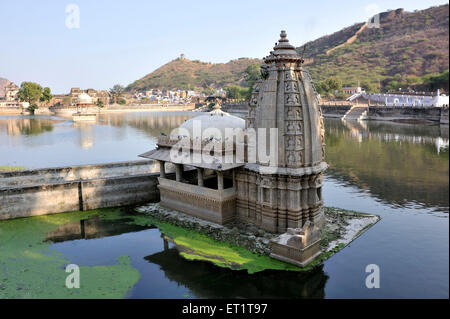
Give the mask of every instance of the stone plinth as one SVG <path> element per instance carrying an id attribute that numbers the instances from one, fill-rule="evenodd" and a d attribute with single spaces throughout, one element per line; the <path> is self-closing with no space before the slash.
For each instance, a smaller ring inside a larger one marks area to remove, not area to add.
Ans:
<path id="1" fill-rule="evenodd" d="M 297 229 L 288 228 L 287 232 L 270 241 L 272 251 L 270 255 L 273 258 L 299 266 L 304 267 L 318 256 L 320 255 L 320 233 L 318 227 L 308 221 L 307 221 L 302 228 L 295 228 Z"/>
<path id="2" fill-rule="evenodd" d="M 160 193 L 161 200 L 160 202 L 161 206 L 180 211 L 187 214 L 209 221 L 217 223 L 222 225 L 235 219 L 235 188 L 219 189 L 212 189 L 208 188 L 159 177 L 158 180 L 159 184 L 158 186 Z"/>

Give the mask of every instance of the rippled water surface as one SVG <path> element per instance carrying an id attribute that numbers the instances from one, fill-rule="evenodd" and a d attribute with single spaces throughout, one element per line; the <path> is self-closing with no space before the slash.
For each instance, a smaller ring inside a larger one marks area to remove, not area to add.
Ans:
<path id="1" fill-rule="evenodd" d="M 55 241 L 52 247 L 75 263 L 91 265 L 112 263 L 117 256 L 125 254 L 130 255 L 132 264 L 141 274 L 141 279 L 127 295 L 134 298 L 152 297 L 199 298 L 216 297 L 316 297 L 340 298 L 353 297 L 449 297 L 449 226 L 448 222 L 449 200 L 449 126 L 379 122 L 362 123 L 325 119 L 327 161 L 331 166 L 326 172 L 323 192 L 326 205 L 381 215 L 382 220 L 350 245 L 324 263 L 323 267 L 312 273 L 304 274 L 265 272 L 254 275 L 222 269 L 206 263 L 185 261 L 171 245 L 165 247 L 158 229 L 130 229 L 115 225 L 113 232 L 104 232 L 87 240 L 69 234 Z M 192 113 L 123 113 L 103 114 L 96 123 L 74 123 L 69 119 L 42 116 L 38 117 L 0 116 L 0 166 L 19 166 L 34 168 L 134 160 L 138 160 L 137 155 L 153 148 L 160 132 L 167 133 L 190 117 Z M 367 289 L 365 285 L 367 264 L 376 264 L 381 268 L 380 289 Z"/>

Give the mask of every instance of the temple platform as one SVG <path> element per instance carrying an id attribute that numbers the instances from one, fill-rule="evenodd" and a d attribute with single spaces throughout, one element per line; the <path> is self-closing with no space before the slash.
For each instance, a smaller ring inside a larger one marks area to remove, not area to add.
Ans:
<path id="1" fill-rule="evenodd" d="M 97 117 L 98 116 L 94 113 L 75 113 L 71 115 L 73 116 L 72 117 L 73 121 L 77 122 L 78 121 L 96 121 Z"/>
<path id="2" fill-rule="evenodd" d="M 235 216 L 235 204 L 236 192 L 234 187 L 222 189 L 215 189 L 199 186 L 159 177 L 158 180 L 161 199 L 161 206 L 179 211 L 187 214 L 196 217 L 222 225 L 232 221 Z"/>

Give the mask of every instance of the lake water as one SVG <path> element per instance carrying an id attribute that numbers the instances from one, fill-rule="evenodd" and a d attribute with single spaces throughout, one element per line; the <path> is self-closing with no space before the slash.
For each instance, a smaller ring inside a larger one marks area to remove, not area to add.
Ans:
<path id="1" fill-rule="evenodd" d="M 426 297 L 449 298 L 449 126 L 419 124 L 399 124 L 387 122 L 345 123 L 339 120 L 325 119 L 327 160 L 330 166 L 325 175 L 323 192 L 326 205 L 381 215 L 382 219 L 353 243 L 325 262 L 323 266 L 312 273 L 305 274 L 274 272 L 265 272 L 252 275 L 219 268 L 207 263 L 185 261 L 172 246 L 165 249 L 158 229 L 130 229 L 87 240 L 69 238 L 54 243 L 53 247 L 74 263 L 90 265 L 111 264 L 118 255 L 129 254 L 132 264 L 141 274 L 141 279 L 126 296 L 136 298 L 154 297 L 167 298 L 275 297 L 358 298 Z M 190 117 L 192 113 L 120 113 L 102 114 L 97 123 L 76 123 L 60 117 L 0 116 L 0 165 L 34 168 L 134 160 L 138 160 L 137 155 L 154 147 L 160 132 L 168 133 Z M 380 267 L 380 289 L 367 289 L 365 285 L 366 267 L 371 263 Z"/>

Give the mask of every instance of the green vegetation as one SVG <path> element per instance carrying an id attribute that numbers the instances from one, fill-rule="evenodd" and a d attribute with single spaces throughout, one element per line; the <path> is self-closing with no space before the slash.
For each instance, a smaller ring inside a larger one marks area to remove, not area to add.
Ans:
<path id="1" fill-rule="evenodd" d="M 144 226 L 154 225 L 159 228 L 164 235 L 172 240 L 177 245 L 181 255 L 188 260 L 208 261 L 218 266 L 238 270 L 245 270 L 250 274 L 269 269 L 273 270 L 296 271 L 309 271 L 327 259 L 347 245 L 339 244 L 329 251 L 325 251 L 314 260 L 307 266 L 302 268 L 265 256 L 256 254 L 242 247 L 229 242 L 216 241 L 206 234 L 199 231 L 190 230 L 165 222 L 159 220 L 148 215 L 143 215 L 134 217 L 134 223 Z M 329 243 L 339 238 L 340 234 L 339 230 L 332 230 L 325 228 L 322 233 L 321 248 L 325 250 Z M 326 212 L 337 216 L 342 215 L 343 210 L 334 208 L 325 208 Z M 355 215 L 367 215 L 351 211 L 345 211 L 346 214 Z"/>
<path id="2" fill-rule="evenodd" d="M 104 102 L 100 100 L 97 100 L 95 104 L 97 107 L 102 108 L 104 107 Z"/>
<path id="3" fill-rule="evenodd" d="M 215 89 L 222 88 L 232 85 L 246 86 L 246 71 L 249 66 L 253 64 L 260 64 L 262 61 L 258 59 L 240 58 L 242 59 L 233 60 L 226 63 L 219 63 L 215 64 L 185 59 L 176 59 L 162 66 L 156 70 L 131 84 L 127 87 L 127 91 L 137 90 L 162 89 L 181 89 L 185 90 L 192 89 L 197 89 L 200 91 L 204 91 L 206 95 L 211 95 Z M 255 71 L 250 68 L 249 72 Z"/>
<path id="4" fill-rule="evenodd" d="M 251 252 L 245 248 L 229 243 L 217 241 L 202 233 L 190 230 L 160 221 L 147 215 L 143 215 L 135 218 L 135 223 L 144 226 L 156 225 L 164 235 L 172 239 L 179 247 L 182 250 L 181 255 L 187 259 L 192 260 L 199 260 L 211 262 L 218 266 L 227 268 L 247 270 L 249 274 L 268 269 L 281 270 L 292 270 L 297 271 L 302 269 L 292 265 L 271 258 L 267 256 L 261 256 Z"/>
<path id="5" fill-rule="evenodd" d="M 306 67 L 310 72 L 313 79 L 318 83 L 332 77 L 337 77 L 341 79 L 343 86 L 355 86 L 359 84 L 370 92 L 395 90 L 401 89 L 428 90 L 444 89 L 448 92 L 448 70 L 449 66 L 448 43 L 448 25 L 449 21 L 448 4 L 414 12 L 389 11 L 381 14 L 380 23 L 380 28 L 366 28 L 360 33 L 355 41 L 333 51 L 327 56 L 326 51 L 345 42 L 360 29 L 362 23 L 356 24 L 330 35 L 322 37 L 306 44 L 305 58 L 308 62 Z M 297 51 L 301 54 L 303 47 L 299 47 Z"/>
<path id="6" fill-rule="evenodd" d="M 125 91 L 125 89 L 122 85 L 116 84 L 109 90 L 109 92 L 114 103 L 119 103 L 124 99 L 121 99 L 122 96 Z"/>
<path id="7" fill-rule="evenodd" d="M 42 92 L 42 94 L 40 98 L 40 101 L 45 103 L 49 103 L 51 100 L 53 96 L 51 93 L 51 92 L 50 88 L 46 87 L 45 87 Z"/>
<path id="8" fill-rule="evenodd" d="M 19 166 L 1 166 L 0 164 L 0 172 L 15 171 L 21 170 L 25 170 L 25 167 Z"/>
<path id="9" fill-rule="evenodd" d="M 392 11 L 381 13 L 380 28 L 365 28 L 358 36 L 355 41 L 333 50 L 327 55 L 327 51 L 344 43 L 362 27 L 364 23 L 358 23 L 334 33 L 306 43 L 305 64 L 316 84 L 317 89 L 322 91 L 325 96 L 343 98 L 342 92 L 335 93 L 327 89 L 326 81 L 332 78 L 340 80 L 342 86 L 361 86 L 369 92 L 385 91 L 403 89 L 426 90 L 449 89 L 448 78 L 449 59 L 448 50 L 448 4 L 414 12 Z M 252 91 L 255 80 L 261 76 L 260 65 L 262 61 L 258 59 L 241 58 L 227 63 L 214 64 L 184 59 L 173 60 L 128 86 L 126 90 L 171 89 L 198 89 L 209 96 L 218 88 L 227 88 L 227 94 L 234 99 L 248 99 Z M 302 54 L 303 46 L 297 49 Z"/>
<path id="10" fill-rule="evenodd" d="M 237 85 L 230 85 L 225 88 L 226 93 L 226 97 L 230 99 L 241 100 L 242 100 L 248 97 L 249 93 L 249 88 L 245 88 Z"/>
<path id="11" fill-rule="evenodd" d="M 28 110 L 32 111 L 38 108 L 37 101 L 44 102 L 48 102 L 52 99 L 52 95 L 49 87 L 42 88 L 38 83 L 30 82 L 22 82 L 18 94 L 18 98 L 22 101 L 28 102 L 30 105 Z"/>
<path id="12" fill-rule="evenodd" d="M 225 89 L 227 93 L 227 98 L 231 99 L 242 100 L 246 100 L 250 99 L 252 91 L 253 92 L 256 81 L 261 78 L 262 74 L 261 73 L 261 65 L 258 63 L 254 63 L 249 65 L 246 69 L 244 73 L 244 83 L 245 87 L 233 84 L 226 87 Z"/>
<path id="13" fill-rule="evenodd" d="M 337 77 L 330 77 L 323 81 L 320 81 L 316 86 L 317 93 L 321 94 L 322 96 L 331 97 L 341 97 L 342 93 L 342 81 Z"/>
<path id="14" fill-rule="evenodd" d="M 80 265 L 80 289 L 68 289 L 65 285 L 67 274 L 64 267 L 71 262 L 48 248 L 52 244 L 45 241 L 46 233 L 54 230 L 60 225 L 87 218 L 94 215 L 100 215 L 104 218 L 116 218 L 120 212 L 117 208 L 82 212 L 65 213 L 4 221 L 0 221 L 0 299 L 9 298 L 122 298 L 129 289 L 136 283 L 140 276 L 138 271 L 132 267 L 128 256 L 120 256 L 114 266 L 98 266 L 90 267 Z"/>
<path id="15" fill-rule="evenodd" d="M 0 268 L 0 298 L 121 298 L 138 280 L 140 276 L 138 271 L 131 266 L 129 256 L 118 256 L 116 264 L 108 266 L 86 266 L 80 265 L 80 289 L 68 289 L 65 285 L 67 274 L 64 267 L 72 262 L 50 248 L 51 242 L 46 242 L 46 235 L 62 225 L 96 216 L 104 220 L 114 220 L 126 218 L 126 223 L 143 226 L 157 226 L 164 235 L 176 244 L 181 256 L 189 260 L 210 262 L 218 266 L 238 270 L 245 270 L 250 274 L 268 269 L 286 271 L 308 271 L 315 267 L 345 246 L 341 244 L 321 255 L 305 268 L 301 268 L 268 257 L 255 254 L 242 247 L 229 243 L 216 241 L 207 235 L 198 231 L 190 230 L 158 220 L 149 215 L 138 213 L 126 213 L 123 209 L 115 208 L 76 212 L 64 213 L 3 221 L 0 221 L 0 247 L 1 251 Z M 321 246 L 326 248 L 330 242 L 338 238 L 339 234 L 335 231 L 329 231 L 323 234 Z"/>
<path id="16" fill-rule="evenodd" d="M 419 76 L 411 75 L 402 77 L 398 74 L 391 78 L 386 78 L 385 82 L 386 86 L 385 87 L 386 91 L 392 91 L 405 90 L 412 89 L 422 91 L 435 91 L 438 89 L 443 89 L 448 88 L 449 84 L 449 69 L 441 73 L 435 73 L 427 74 L 423 76 Z"/>

